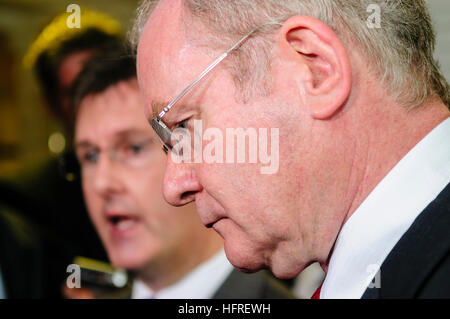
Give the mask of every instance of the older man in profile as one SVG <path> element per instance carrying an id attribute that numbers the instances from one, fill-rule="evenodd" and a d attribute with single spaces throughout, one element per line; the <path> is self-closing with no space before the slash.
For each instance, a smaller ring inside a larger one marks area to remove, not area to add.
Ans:
<path id="1" fill-rule="evenodd" d="M 114 266 L 129 270 L 133 277 L 131 284 L 115 293 L 85 289 L 64 288 L 65 295 L 71 298 L 153 298 L 158 299 L 199 298 L 274 299 L 294 297 L 287 289 L 274 280 L 266 273 L 259 273 L 250 277 L 233 270 L 223 252 L 223 242 L 217 234 L 201 225 L 194 206 L 188 205 L 179 208 L 168 205 L 161 194 L 161 185 L 164 173 L 165 158 L 159 147 L 156 135 L 151 129 L 142 115 L 142 101 L 136 78 L 136 61 L 123 50 L 111 50 L 110 54 L 98 56 L 85 65 L 74 85 L 73 107 L 76 112 L 75 135 L 75 149 L 80 163 L 83 193 L 90 217 L 106 249 L 109 259 Z"/>
<path id="2" fill-rule="evenodd" d="M 203 224 L 216 230 L 224 238 L 227 257 L 234 266 L 246 272 L 253 272 L 268 266 L 279 278 L 292 278 L 313 262 L 319 262 L 328 275 L 315 296 L 322 298 L 450 297 L 450 185 L 450 151 L 449 88 L 433 57 L 435 37 L 424 1 L 296 0 L 274 1 L 163 0 L 143 2 L 134 31 L 137 49 L 138 81 L 146 103 L 146 114 L 169 154 L 163 184 L 164 196 L 171 205 L 179 206 L 195 201 Z M 279 129 L 279 138 L 270 143 L 278 143 L 279 169 L 271 174 L 262 174 L 260 169 L 264 163 L 192 160 L 183 158 L 180 162 L 177 133 L 180 128 L 190 133 L 194 141 L 198 134 L 193 126 L 200 122 L 203 130 L 213 128 L 224 132 L 229 128 Z M 370 7 L 380 14 L 379 25 L 371 20 Z"/>

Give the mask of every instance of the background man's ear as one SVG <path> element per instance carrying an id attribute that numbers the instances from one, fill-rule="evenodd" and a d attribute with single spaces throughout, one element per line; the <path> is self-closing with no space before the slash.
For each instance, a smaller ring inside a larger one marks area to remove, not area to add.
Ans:
<path id="1" fill-rule="evenodd" d="M 287 20 L 283 25 L 279 34 L 279 39 L 283 53 L 288 55 L 291 61 L 298 65 L 302 79 L 303 91 L 306 95 L 303 99 L 309 108 L 310 115 L 317 119 L 325 119 L 331 117 L 341 108 L 347 99 L 350 93 L 352 78 L 351 68 L 346 50 L 342 42 L 330 27 L 318 20 L 311 17 L 303 16 L 294 16 Z"/>

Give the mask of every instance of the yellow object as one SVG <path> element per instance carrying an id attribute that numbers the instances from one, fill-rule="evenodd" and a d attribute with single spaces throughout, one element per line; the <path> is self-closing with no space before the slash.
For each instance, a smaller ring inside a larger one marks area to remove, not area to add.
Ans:
<path id="1" fill-rule="evenodd" d="M 69 26 L 68 19 L 74 14 L 70 12 L 66 12 L 54 18 L 50 24 L 44 28 L 35 41 L 33 42 L 23 60 L 24 67 L 29 68 L 33 67 L 37 59 L 42 53 L 47 51 L 51 54 L 56 53 L 62 43 L 67 40 L 92 28 L 98 29 L 110 35 L 119 35 L 121 31 L 121 27 L 119 22 L 105 14 L 84 9 L 85 10 L 81 10 L 80 19 L 80 28 L 70 28 Z"/>
<path id="2" fill-rule="evenodd" d="M 80 267 L 95 271 L 111 274 L 113 274 L 116 270 L 116 268 L 109 264 L 105 262 L 100 261 L 84 257 L 78 256 L 74 259 L 74 263 L 80 266 Z"/>
<path id="3" fill-rule="evenodd" d="M 66 144 L 66 141 L 64 135 L 60 132 L 53 132 L 55 133 L 51 134 L 48 140 L 48 146 L 50 151 L 55 154 L 59 154 L 63 152 L 65 148 Z"/>
<path id="4" fill-rule="evenodd" d="M 98 275 L 95 276 L 95 280 L 100 282 L 104 284 L 106 280 L 110 284 L 111 284 L 117 288 L 124 288 L 128 281 L 128 277 L 127 272 L 123 269 L 116 268 L 108 263 L 84 257 L 80 256 L 76 256 L 73 262 L 80 267 L 88 270 L 97 272 L 108 275 L 103 276 L 103 280 L 99 280 Z"/>

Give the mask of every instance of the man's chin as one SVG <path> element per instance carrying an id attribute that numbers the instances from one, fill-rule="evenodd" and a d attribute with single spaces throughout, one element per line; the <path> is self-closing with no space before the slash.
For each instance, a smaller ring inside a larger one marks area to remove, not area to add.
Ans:
<path id="1" fill-rule="evenodd" d="M 130 270 L 136 270 L 141 268 L 145 265 L 146 261 L 142 256 L 143 255 L 138 253 L 134 254 L 130 254 L 130 250 L 125 252 L 118 250 L 112 252 L 111 250 L 107 250 L 109 259 L 111 264 L 118 268 Z"/>
<path id="2" fill-rule="evenodd" d="M 234 268 L 235 268 L 241 272 L 246 273 L 255 273 L 267 267 L 263 263 L 257 262 L 258 258 L 252 258 L 250 255 L 242 254 L 242 250 L 237 252 L 231 248 L 227 247 L 227 243 L 225 240 L 225 251 L 227 258 Z"/>
<path id="3" fill-rule="evenodd" d="M 237 245 L 237 242 L 232 242 L 225 240 L 225 251 L 227 258 L 234 268 L 244 273 L 254 273 L 264 269 L 270 270 L 274 275 L 276 277 L 280 279 L 291 279 L 298 275 L 304 267 L 304 265 L 291 264 L 278 260 L 272 261 L 274 260 L 265 260 L 262 255 L 257 253 L 257 250 L 252 250 L 249 245 Z"/>
<path id="4" fill-rule="evenodd" d="M 136 262 L 133 260 L 115 257 L 114 258 L 110 258 L 110 261 L 112 265 L 118 268 L 129 270 L 133 270 L 138 269 L 141 265 L 141 263 L 137 262 Z"/>
<path id="5" fill-rule="evenodd" d="M 224 239 L 224 248 L 228 261 L 238 270 L 244 273 L 253 273 L 265 268 L 264 260 L 258 251 L 257 246 L 230 218 L 222 218 L 213 225 L 214 230 Z"/>

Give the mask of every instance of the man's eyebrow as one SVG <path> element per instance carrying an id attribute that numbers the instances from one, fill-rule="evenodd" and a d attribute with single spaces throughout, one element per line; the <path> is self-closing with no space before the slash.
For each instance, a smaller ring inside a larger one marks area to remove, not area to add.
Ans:
<path id="1" fill-rule="evenodd" d="M 119 144 L 127 141 L 134 138 L 145 138 L 153 136 L 153 131 L 150 129 L 132 128 L 128 128 L 119 131 L 115 133 L 111 141 L 114 144 Z M 75 142 L 75 150 L 80 149 L 99 148 L 95 141 L 89 141 L 88 139 L 84 139 L 78 142 Z"/>
<path id="2" fill-rule="evenodd" d="M 84 140 L 83 140 L 79 142 L 76 142 L 75 145 L 75 149 L 77 149 L 82 148 L 80 149 L 86 148 L 90 148 L 94 146 L 93 144 L 88 141 Z"/>
<path id="3" fill-rule="evenodd" d="M 143 137 L 141 136 L 153 135 L 152 130 L 147 127 L 145 127 L 149 130 L 147 130 L 136 128 L 125 129 L 118 132 L 114 134 L 114 139 L 116 142 L 120 142 L 134 137 Z"/>

